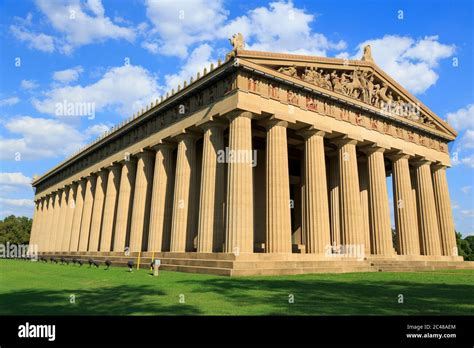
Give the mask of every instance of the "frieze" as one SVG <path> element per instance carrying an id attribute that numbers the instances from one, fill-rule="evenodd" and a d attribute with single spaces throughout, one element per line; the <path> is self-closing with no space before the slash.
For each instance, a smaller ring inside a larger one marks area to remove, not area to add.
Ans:
<path id="1" fill-rule="evenodd" d="M 239 76 L 245 81 L 240 85 L 245 87 L 246 91 L 258 94 L 261 96 L 277 100 L 281 100 L 280 95 L 283 95 L 284 104 L 285 103 L 301 107 L 303 109 L 311 111 L 340 120 L 346 121 L 359 126 L 421 145 L 446 153 L 448 153 L 447 144 L 432 137 L 424 135 L 420 135 L 412 130 L 410 126 L 406 126 L 383 119 L 373 115 L 362 114 L 357 109 L 345 106 L 340 103 L 296 89 L 288 88 L 286 85 L 284 88 L 261 77 L 254 76 L 247 73 L 244 73 Z M 297 76 L 295 72 L 297 68 L 293 66 L 286 69 L 281 69 L 280 72 Z M 321 72 L 314 69 L 309 70 L 321 74 Z M 426 120 L 422 122 L 426 125 L 430 121 Z M 257 86 L 267 86 L 267 88 L 258 88 Z M 424 116 L 420 116 L 420 119 L 428 119 Z M 302 100 L 301 104 L 298 100 Z"/>
<path id="2" fill-rule="evenodd" d="M 312 66 L 308 66 L 303 68 L 293 65 L 278 68 L 277 71 L 288 76 L 296 78 L 322 88 L 347 96 L 378 108 L 387 113 L 399 116 L 422 124 L 432 128 L 437 128 L 432 120 L 421 114 L 420 105 L 412 103 L 399 94 L 370 70 L 368 68 L 342 69 L 337 70 Z"/>

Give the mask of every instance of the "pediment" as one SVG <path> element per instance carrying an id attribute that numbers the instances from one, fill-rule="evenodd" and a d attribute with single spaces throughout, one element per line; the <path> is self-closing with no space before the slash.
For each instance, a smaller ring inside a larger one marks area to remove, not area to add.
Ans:
<path id="1" fill-rule="evenodd" d="M 240 59 L 273 72 L 276 76 L 293 81 L 295 79 L 309 84 L 316 89 L 333 93 L 341 98 L 349 99 L 359 106 L 373 108 L 384 113 L 403 120 L 417 128 L 423 128 L 440 133 L 450 140 L 454 139 L 457 134 L 447 123 L 435 114 L 415 97 L 407 91 L 380 68 L 372 60 L 350 60 L 331 58 L 284 54 L 265 52 L 239 50 L 236 56 Z"/>

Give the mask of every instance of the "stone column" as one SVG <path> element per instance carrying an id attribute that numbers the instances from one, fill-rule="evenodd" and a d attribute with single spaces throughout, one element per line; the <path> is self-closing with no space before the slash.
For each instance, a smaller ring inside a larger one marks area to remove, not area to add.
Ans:
<path id="1" fill-rule="evenodd" d="M 371 234 L 370 229 L 369 206 L 369 192 L 368 188 L 369 184 L 368 179 L 368 173 L 367 158 L 363 157 L 359 159 L 358 164 L 358 168 L 360 191 L 361 206 L 362 216 L 362 231 L 364 238 L 365 250 L 366 254 L 371 254 L 371 240 L 370 236 Z"/>
<path id="2" fill-rule="evenodd" d="M 174 184 L 173 159 L 173 145 L 169 144 L 157 144 L 154 149 L 156 150 L 155 157 L 155 165 L 154 169 L 152 194 L 150 216 L 149 235 L 148 244 L 148 251 L 170 251 L 171 231 L 172 211 Z"/>
<path id="3" fill-rule="evenodd" d="M 84 202 L 84 198 L 86 182 L 85 179 L 81 179 L 77 185 L 77 192 L 75 198 L 75 203 L 71 233 L 71 238 L 70 242 L 69 251 L 73 252 L 78 251 L 80 233 L 82 218 L 82 214 Z"/>
<path id="4" fill-rule="evenodd" d="M 54 205 L 52 219 L 52 223 L 50 231 L 49 246 L 50 246 L 49 251 L 53 252 L 57 252 L 58 251 L 56 247 L 59 233 L 58 229 L 59 219 L 61 207 L 61 198 L 63 194 L 63 190 L 59 189 L 55 194 Z"/>
<path id="5" fill-rule="evenodd" d="M 421 251 L 423 255 L 441 255 L 441 250 L 438 224 L 437 220 L 435 200 L 430 166 L 431 162 L 425 160 L 421 160 L 414 163 L 416 167 L 417 195 L 419 215 L 420 236 L 421 246 Z"/>
<path id="6" fill-rule="evenodd" d="M 58 251 L 63 251 L 62 246 L 62 242 L 65 237 L 66 232 L 65 229 L 66 215 L 68 210 L 67 201 L 67 197 L 69 193 L 69 187 L 65 187 L 62 191 L 61 199 L 60 204 L 59 220 L 58 225 L 58 231 L 56 239 L 55 248 Z"/>
<path id="7" fill-rule="evenodd" d="M 115 164 L 107 168 L 108 172 L 107 184 L 105 200 L 103 214 L 101 231 L 100 246 L 100 251 L 104 252 L 108 252 L 112 250 L 112 241 L 114 225 L 116 215 L 116 211 L 118 199 L 118 192 L 120 181 L 120 177 L 121 167 L 119 164 Z"/>
<path id="8" fill-rule="evenodd" d="M 371 246 L 372 254 L 388 256 L 394 256 L 390 218 L 390 212 L 387 187 L 386 184 L 386 174 L 384 160 L 384 154 L 385 149 L 375 146 L 365 149 L 368 156 L 368 171 L 369 193 L 369 210 L 371 237 L 372 244 Z"/>
<path id="9" fill-rule="evenodd" d="M 197 251 L 210 253 L 223 251 L 224 235 L 224 217 L 223 213 L 225 196 L 224 195 L 225 186 L 224 165 L 224 161 L 218 161 L 219 151 L 224 151 L 224 125 L 216 122 L 211 122 L 203 126 L 204 131 L 202 163 L 200 204 L 198 230 Z"/>
<path id="10" fill-rule="evenodd" d="M 408 160 L 410 156 L 402 154 L 392 157 L 393 179 L 394 202 L 395 220 L 397 233 L 398 247 L 401 255 L 420 255 L 420 246 L 417 221 L 416 218 L 416 207 L 413 195 Z"/>
<path id="11" fill-rule="evenodd" d="M 229 138 L 229 153 L 240 157 L 246 156 L 245 160 L 239 161 L 235 158 L 230 158 L 227 169 L 226 230 L 225 252 L 230 253 L 253 253 L 253 236 L 254 232 L 253 207 L 253 171 L 251 159 L 252 153 L 252 145 L 251 112 L 240 112 L 230 115 Z"/>
<path id="12" fill-rule="evenodd" d="M 330 225 L 331 243 L 334 247 L 341 243 L 340 220 L 340 197 L 339 180 L 340 182 L 339 173 L 339 164 L 337 155 L 334 155 L 329 158 L 329 187 Z"/>
<path id="13" fill-rule="evenodd" d="M 136 155 L 138 159 L 134 195 L 130 237 L 130 252 L 136 252 L 144 250 L 148 242 L 147 236 L 143 234 L 148 231 L 149 214 L 151 199 L 152 178 L 154 167 L 154 153 L 148 150 L 144 150 Z"/>
<path id="14" fill-rule="evenodd" d="M 42 253 L 42 241 L 44 233 L 44 228 L 46 212 L 46 200 L 44 197 L 39 199 L 39 206 L 40 210 L 38 212 L 38 229 L 36 237 L 34 241 L 34 242 L 37 246 L 37 250 Z"/>
<path id="15" fill-rule="evenodd" d="M 194 199 L 193 195 L 195 176 L 196 148 L 195 144 L 196 138 L 195 134 L 186 133 L 176 137 L 178 144 L 175 179 L 172 220 L 170 252 L 184 252 L 193 250 L 193 240 L 192 229 L 194 225 L 194 216 L 193 205 Z"/>
<path id="16" fill-rule="evenodd" d="M 104 203 L 106 191 L 107 183 L 107 174 L 108 174 L 106 170 L 102 170 L 97 173 L 96 187 L 95 185 L 94 203 L 93 207 L 91 224 L 88 251 L 92 251 L 95 252 L 99 250 L 100 233 L 103 213 Z"/>
<path id="17" fill-rule="evenodd" d="M 291 234 L 291 222 L 288 157 L 286 127 L 288 126 L 287 122 L 278 120 L 271 120 L 266 122 L 267 135 L 266 136 L 266 237 L 265 252 L 270 253 L 291 253 L 292 249 Z M 308 225 L 305 229 L 308 230 Z"/>
<path id="18" fill-rule="evenodd" d="M 32 226 L 30 236 L 28 252 L 31 253 L 37 244 L 39 229 L 41 221 L 41 207 L 42 203 L 40 198 L 39 200 L 35 201 L 35 207 L 33 217 Z M 38 251 L 37 248 L 36 251 Z"/>
<path id="19" fill-rule="evenodd" d="M 63 235 L 61 250 L 65 252 L 69 251 L 73 221 L 75 204 L 75 199 L 77 191 L 77 183 L 73 183 L 67 187 L 67 191 L 68 189 L 66 208 L 65 220 L 64 227 L 64 237 Z"/>
<path id="20" fill-rule="evenodd" d="M 364 251 L 365 240 L 362 231 L 362 212 L 360 202 L 360 193 L 358 175 L 356 149 L 356 145 L 357 141 L 348 138 L 337 141 L 338 149 L 340 184 L 340 202 L 341 224 L 341 242 L 345 253 L 353 254 Z"/>
<path id="21" fill-rule="evenodd" d="M 456 256 L 458 255 L 455 231 L 453 219 L 447 180 L 446 175 L 446 167 L 441 165 L 433 165 L 433 176 L 434 194 L 436 205 L 441 246 L 442 255 L 449 256 Z"/>
<path id="22" fill-rule="evenodd" d="M 136 158 L 130 158 L 129 160 L 125 160 L 122 165 L 119 194 L 115 227 L 114 246 L 112 251 L 122 252 L 125 250 L 127 233 L 131 217 L 130 210 L 133 200 L 133 191 L 132 191 L 135 180 L 136 172 Z"/>
<path id="23" fill-rule="evenodd" d="M 51 235 L 51 231 L 53 224 L 53 217 L 54 205 L 55 193 L 50 193 L 48 196 L 47 204 L 47 208 L 46 221 L 43 239 L 44 246 L 43 250 L 47 252 L 51 251 L 50 242 Z"/>
<path id="24" fill-rule="evenodd" d="M 328 200 L 328 193 L 325 156 L 324 147 L 324 138 L 325 132 L 316 130 L 309 130 L 302 133 L 305 139 L 304 160 L 304 167 L 305 191 L 304 195 L 305 199 L 305 231 L 306 253 L 320 254 L 324 254 L 331 243 L 330 236 L 330 226 Z"/>
<path id="25" fill-rule="evenodd" d="M 93 208 L 94 202 L 94 194 L 96 183 L 97 178 L 95 174 L 91 174 L 87 179 L 84 198 L 84 204 L 82 217 L 78 251 L 88 251 L 88 246 L 90 231 L 92 215 Z"/>

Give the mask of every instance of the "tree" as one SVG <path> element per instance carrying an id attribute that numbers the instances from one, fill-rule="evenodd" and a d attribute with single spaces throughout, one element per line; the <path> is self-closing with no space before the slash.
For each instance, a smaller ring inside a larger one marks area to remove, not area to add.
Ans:
<path id="1" fill-rule="evenodd" d="M 465 260 L 474 261 L 474 249 L 471 247 L 474 246 L 474 236 L 469 236 L 462 240 L 462 236 L 460 232 L 456 232 L 456 239 L 458 250 L 458 255 L 463 257 L 464 259 Z"/>
<path id="2" fill-rule="evenodd" d="M 5 244 L 8 242 L 11 244 L 28 244 L 29 242 L 32 225 L 32 219 L 25 217 L 18 217 L 11 215 L 0 221 L 0 244 Z"/>

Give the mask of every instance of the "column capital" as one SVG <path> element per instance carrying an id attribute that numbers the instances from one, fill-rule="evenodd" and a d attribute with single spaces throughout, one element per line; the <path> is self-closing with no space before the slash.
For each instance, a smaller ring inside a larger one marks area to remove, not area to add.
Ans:
<path id="1" fill-rule="evenodd" d="M 152 150 L 157 151 L 160 149 L 168 148 L 171 149 L 175 149 L 176 147 L 176 143 L 169 141 L 164 140 L 160 140 L 159 142 L 149 147 L 151 148 Z"/>
<path id="2" fill-rule="evenodd" d="M 323 137 L 325 136 L 327 132 L 318 128 L 317 128 L 314 126 L 308 126 L 310 127 L 306 127 L 297 131 L 296 134 L 301 136 L 305 139 L 306 139 L 314 135 L 320 136 Z"/>
<path id="3" fill-rule="evenodd" d="M 339 148 L 345 145 L 349 144 L 353 145 L 357 145 L 359 142 L 358 140 L 349 138 L 339 138 L 332 141 L 332 143 L 336 145 Z"/>
<path id="4" fill-rule="evenodd" d="M 435 163 L 432 163 L 431 165 L 433 169 L 433 170 L 437 170 L 449 168 L 446 165 L 439 162 Z"/>
<path id="5" fill-rule="evenodd" d="M 288 123 L 287 121 L 276 118 L 270 118 L 268 119 L 262 120 L 259 124 L 264 127 L 265 127 L 267 131 L 275 126 L 278 126 L 286 128 L 288 127 Z"/>
<path id="6" fill-rule="evenodd" d="M 376 152 L 384 152 L 388 149 L 375 143 L 373 144 L 372 144 L 360 147 L 358 149 L 363 152 L 369 155 Z"/>
<path id="7" fill-rule="evenodd" d="M 228 123 L 220 119 L 218 119 L 216 120 L 211 121 L 201 124 L 200 126 L 203 131 L 206 132 L 208 129 L 215 128 L 223 130 L 227 128 L 228 127 Z"/>
<path id="8" fill-rule="evenodd" d="M 182 140 L 186 139 L 190 139 L 194 141 L 195 141 L 202 136 L 197 132 L 186 129 L 183 129 L 171 135 L 169 139 L 172 141 L 176 142 L 180 142 Z"/>
<path id="9" fill-rule="evenodd" d="M 245 117 L 251 119 L 254 117 L 252 112 L 240 110 L 233 110 L 225 115 L 225 117 L 229 119 L 231 121 L 236 118 L 239 117 Z"/>
<path id="10" fill-rule="evenodd" d="M 148 149 L 141 149 L 140 151 L 134 154 L 134 156 L 138 158 L 138 159 L 143 158 L 149 157 L 150 158 L 154 157 L 154 152 Z"/>
<path id="11" fill-rule="evenodd" d="M 414 155 L 401 150 L 398 150 L 394 151 L 390 151 L 386 152 L 385 156 L 389 159 L 393 161 L 395 161 L 401 159 L 405 159 L 410 160 L 408 159 L 413 158 Z"/>
<path id="12" fill-rule="evenodd" d="M 136 164 L 137 160 L 137 159 L 134 155 L 130 154 L 128 158 L 129 159 L 125 159 L 125 158 L 117 162 L 119 164 L 123 166 L 124 165 L 131 166 L 129 165 Z"/>
<path id="13" fill-rule="evenodd" d="M 119 169 L 121 168 L 121 164 L 118 162 L 114 162 L 108 165 L 103 167 L 102 170 L 110 171 L 114 169 Z"/>
<path id="14" fill-rule="evenodd" d="M 410 162 L 413 166 L 418 167 L 424 165 L 431 165 L 432 163 L 433 162 L 425 158 L 418 158 Z"/>
<path id="15" fill-rule="evenodd" d="M 214 127 L 224 129 L 228 127 L 229 125 L 227 118 L 211 116 L 207 118 L 196 123 L 196 126 L 201 128 L 204 132 L 210 128 Z"/>

